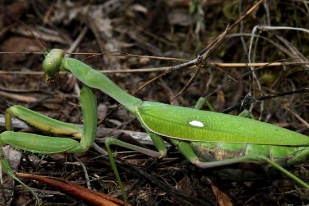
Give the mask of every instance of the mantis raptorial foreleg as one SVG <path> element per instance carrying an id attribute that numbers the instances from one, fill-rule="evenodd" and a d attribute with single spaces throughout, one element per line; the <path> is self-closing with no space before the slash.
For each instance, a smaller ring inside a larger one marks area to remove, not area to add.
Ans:
<path id="1" fill-rule="evenodd" d="M 93 143 L 95 137 L 97 120 L 96 113 L 96 101 L 95 96 L 91 88 L 84 86 L 81 91 L 80 97 L 81 99 L 80 104 L 83 112 L 84 111 L 90 108 L 92 109 L 84 113 L 83 119 L 84 123 L 84 129 L 77 126 L 59 121 L 45 116 L 23 107 L 19 106 L 13 106 L 7 109 L 5 115 L 7 131 L 0 134 L 0 147 L 9 144 L 17 148 L 36 153 L 43 154 L 52 154 L 64 152 L 73 153 L 86 151 Z M 13 132 L 11 117 L 15 117 L 15 116 L 43 131 L 58 135 L 69 135 L 78 139 L 81 139 L 80 142 L 69 138 L 53 137 L 33 134 Z M 4 155 L 0 149 L 1 160 L 1 164 L 5 172 L 30 190 L 35 196 L 37 200 L 39 200 L 36 194 L 27 186 L 18 179 L 10 168 L 6 159 L 2 157 Z"/>

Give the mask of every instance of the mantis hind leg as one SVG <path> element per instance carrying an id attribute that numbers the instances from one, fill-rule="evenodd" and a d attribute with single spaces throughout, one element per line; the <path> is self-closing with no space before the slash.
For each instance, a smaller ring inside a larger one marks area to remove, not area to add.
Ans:
<path id="1" fill-rule="evenodd" d="M 307 189 L 309 189 L 309 185 L 293 174 L 278 164 L 268 158 L 262 156 L 262 157 L 259 158 L 263 160 L 266 162 L 271 165 L 275 168 L 282 172 L 284 174 L 288 177 L 293 180 Z"/>

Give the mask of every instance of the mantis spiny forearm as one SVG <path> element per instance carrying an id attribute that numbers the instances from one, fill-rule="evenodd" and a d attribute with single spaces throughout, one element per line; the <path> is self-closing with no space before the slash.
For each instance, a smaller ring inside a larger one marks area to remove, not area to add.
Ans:
<path id="1" fill-rule="evenodd" d="M 68 134 L 81 139 L 80 143 L 70 139 L 41 136 L 30 134 L 19 134 L 17 138 L 14 132 L 5 132 L 0 135 L 0 146 L 7 144 L 26 150 L 43 154 L 49 154 L 61 152 L 77 152 L 87 150 L 93 142 L 96 130 L 96 104 L 92 89 L 97 89 L 107 94 L 125 106 L 128 111 L 135 115 L 138 120 L 151 137 L 158 151 L 153 151 L 133 145 L 111 138 L 106 139 L 105 144 L 108 151 L 110 161 L 125 200 L 127 200 L 110 148 L 112 144 L 132 149 L 151 156 L 160 158 L 166 155 L 165 141 L 175 145 L 188 160 L 200 168 L 208 168 L 247 162 L 273 166 L 309 190 L 309 185 L 282 167 L 282 165 L 292 165 L 301 163 L 309 159 L 309 138 L 301 134 L 269 124 L 241 117 L 175 106 L 154 102 L 143 101 L 126 93 L 104 75 L 94 70 L 87 65 L 75 59 L 69 58 L 63 58 L 63 51 L 55 48 L 47 56 L 43 64 L 47 83 L 51 82 L 60 71 L 66 71 L 71 73 L 85 85 L 80 96 L 84 119 L 84 130 L 64 123 L 50 119 L 21 107 L 14 106 L 7 111 L 7 128 L 11 131 L 10 116 L 16 116 L 41 129 L 51 131 L 59 135 Z M 4 159 L 2 165 L 6 172 L 16 179 Z M 47 149 L 40 149 L 41 144 L 48 145 Z M 33 142 L 33 144 L 25 144 L 25 140 Z M 65 147 L 59 149 L 60 145 Z"/>

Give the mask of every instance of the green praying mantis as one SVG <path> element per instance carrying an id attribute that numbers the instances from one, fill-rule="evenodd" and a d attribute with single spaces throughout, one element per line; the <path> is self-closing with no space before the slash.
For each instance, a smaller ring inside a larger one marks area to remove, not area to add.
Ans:
<path id="1" fill-rule="evenodd" d="M 5 115 L 7 131 L 0 134 L 0 147 L 9 144 L 17 148 L 40 154 L 51 154 L 64 152 L 71 153 L 86 151 L 93 144 L 96 132 L 97 122 L 96 100 L 94 90 L 98 89 L 113 98 L 125 107 L 128 111 L 134 115 L 151 138 L 158 151 L 154 151 L 120 141 L 114 138 L 107 138 L 105 142 L 110 162 L 126 203 L 127 197 L 118 172 L 111 150 L 109 145 L 116 145 L 140 152 L 155 158 L 163 158 L 167 153 L 165 141 L 177 147 L 181 154 L 193 164 L 202 169 L 231 165 L 241 163 L 254 163 L 266 167 L 270 166 L 277 169 L 302 186 L 309 189 L 309 185 L 283 167 L 302 163 L 309 159 L 309 138 L 304 135 L 266 123 L 242 117 L 170 105 L 156 102 L 144 101 L 128 94 L 120 88 L 106 76 L 80 61 L 72 58 L 64 58 L 64 51 L 59 49 L 53 49 L 46 56 L 43 66 L 47 82 L 52 82 L 61 70 L 72 73 L 83 85 L 80 95 L 80 103 L 83 116 L 84 128 L 55 120 L 20 106 L 13 106 L 6 110 Z M 71 136 L 80 140 L 80 142 L 70 138 L 52 137 L 34 134 L 18 133 L 13 131 L 11 117 L 17 117 L 39 129 L 61 136 Z M 10 176 L 31 190 L 31 189 L 17 178 L 0 150 L 2 168 Z"/>

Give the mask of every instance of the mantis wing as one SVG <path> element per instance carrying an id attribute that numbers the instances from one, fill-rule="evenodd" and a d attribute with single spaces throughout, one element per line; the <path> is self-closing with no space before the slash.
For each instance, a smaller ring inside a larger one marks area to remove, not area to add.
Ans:
<path id="1" fill-rule="evenodd" d="M 192 141 L 215 142 L 247 143 L 269 145 L 309 145 L 309 138 L 306 136 L 277 126 L 255 120 L 237 116 L 193 109 L 189 108 L 174 106 L 153 102 L 145 102 L 137 109 L 138 117 L 146 129 L 161 136 L 170 137 L 176 139 Z"/>

